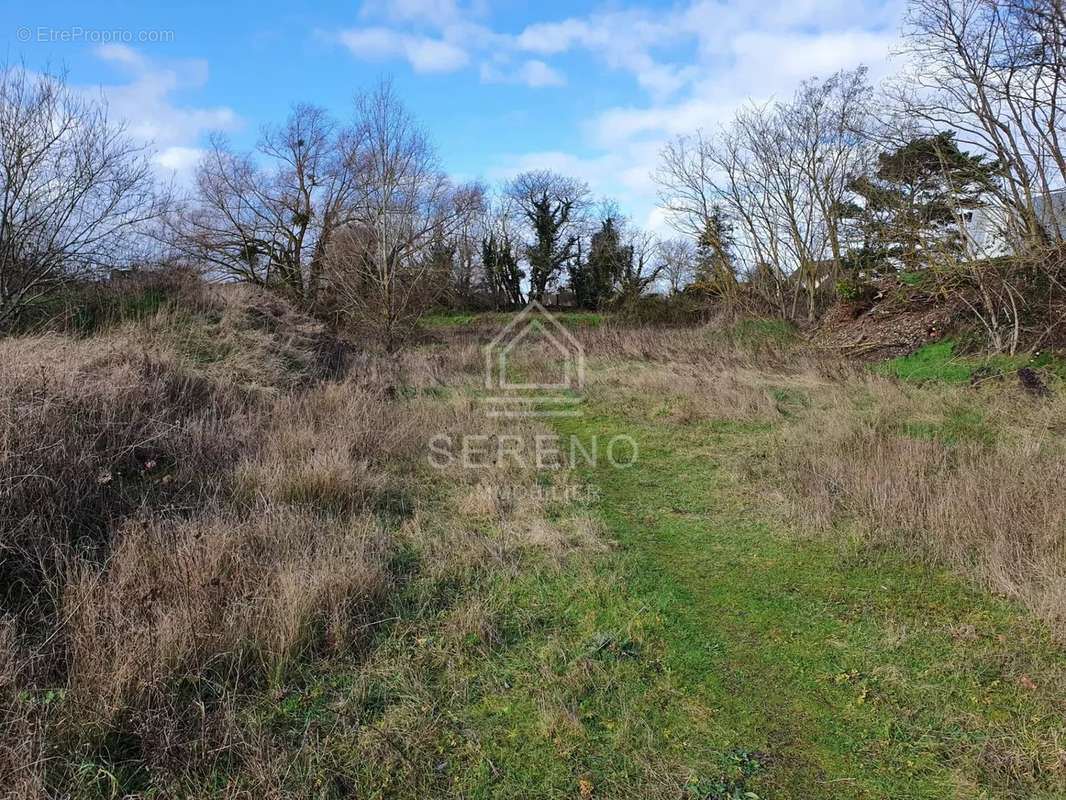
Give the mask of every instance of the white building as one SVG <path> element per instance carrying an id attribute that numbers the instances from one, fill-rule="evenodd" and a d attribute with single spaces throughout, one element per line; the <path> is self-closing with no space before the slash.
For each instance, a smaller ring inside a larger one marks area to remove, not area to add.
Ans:
<path id="1" fill-rule="evenodd" d="M 994 199 L 987 205 L 964 213 L 965 234 L 967 241 L 969 256 L 976 258 L 992 258 L 1011 254 L 1013 250 L 1008 232 L 1008 219 L 1006 209 Z M 1042 196 L 1036 197 L 1034 203 L 1037 216 L 1052 236 L 1062 238 L 1066 231 L 1066 188 L 1052 191 L 1048 197 Z"/>

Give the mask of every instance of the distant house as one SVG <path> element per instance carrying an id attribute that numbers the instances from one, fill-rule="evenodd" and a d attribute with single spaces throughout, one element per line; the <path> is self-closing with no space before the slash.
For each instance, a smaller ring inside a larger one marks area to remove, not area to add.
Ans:
<path id="1" fill-rule="evenodd" d="M 1008 218 L 1006 209 L 999 202 L 993 201 L 984 206 L 965 212 L 963 216 L 968 256 L 991 258 L 1012 254 L 1013 250 L 1008 231 Z M 1053 237 L 1062 238 L 1066 231 L 1066 189 L 1053 190 L 1048 196 L 1039 196 L 1033 199 L 1037 217 Z"/>
<path id="2" fill-rule="evenodd" d="M 805 269 L 795 269 L 785 279 L 787 284 L 803 287 L 807 287 L 810 276 L 814 276 L 814 289 L 821 289 L 823 285 L 832 286 L 834 281 L 839 277 L 839 271 L 836 260 L 829 258 L 815 260 L 808 263 Z"/>
<path id="3" fill-rule="evenodd" d="M 543 297 L 543 305 L 547 308 L 554 308 L 558 309 L 565 308 L 572 308 L 576 306 L 576 297 L 573 291 L 565 290 L 559 290 L 552 292 L 546 292 Z"/>

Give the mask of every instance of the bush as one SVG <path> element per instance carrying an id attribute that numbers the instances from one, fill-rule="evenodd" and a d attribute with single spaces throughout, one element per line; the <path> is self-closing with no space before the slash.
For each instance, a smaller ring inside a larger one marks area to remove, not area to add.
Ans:
<path id="1" fill-rule="evenodd" d="M 872 302 L 876 295 L 877 291 L 876 287 L 856 277 L 847 277 L 838 280 L 835 287 L 836 295 L 842 302 L 854 304 L 867 304 Z"/>
<path id="2" fill-rule="evenodd" d="M 73 281 L 65 284 L 57 291 L 44 297 L 39 303 L 26 309 L 19 317 L 18 328 L 13 332 L 22 334 L 46 331 L 88 336 L 131 321 L 144 321 L 167 307 L 181 308 L 185 313 L 219 313 L 223 306 L 221 299 L 193 271 L 177 267 L 160 267 L 148 269 L 115 271 L 108 279 Z"/>
<path id="3" fill-rule="evenodd" d="M 658 324 L 677 325 L 698 323 L 706 320 L 710 313 L 710 307 L 708 303 L 687 294 L 676 294 L 668 296 L 654 295 L 622 299 L 613 304 L 611 309 L 619 320 L 630 323 L 654 325 Z"/>

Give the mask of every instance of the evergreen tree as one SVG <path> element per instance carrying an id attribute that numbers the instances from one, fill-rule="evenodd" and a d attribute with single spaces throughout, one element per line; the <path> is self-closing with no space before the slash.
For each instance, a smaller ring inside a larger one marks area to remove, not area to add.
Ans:
<path id="1" fill-rule="evenodd" d="M 732 295 L 738 287 L 734 264 L 733 250 L 734 242 L 733 227 L 725 213 L 720 207 L 715 206 L 706 220 L 696 244 L 696 266 L 693 290 L 698 292 L 717 295 Z"/>
<path id="2" fill-rule="evenodd" d="M 842 209 L 842 216 L 851 221 L 862 240 L 862 245 L 850 253 L 847 261 L 852 267 L 915 270 L 927 266 L 930 256 L 961 253 L 966 243 L 962 226 L 967 216 L 983 204 L 983 196 L 994 187 L 998 167 L 980 155 L 972 155 L 959 149 L 951 131 L 915 138 L 893 151 L 878 156 L 878 169 L 871 175 L 854 178 L 848 185 L 855 198 Z"/>
<path id="3" fill-rule="evenodd" d="M 570 284 L 577 303 L 580 307 L 592 309 L 602 308 L 612 296 L 620 279 L 633 255 L 632 248 L 623 244 L 620 227 L 614 215 L 608 215 L 601 222 L 599 230 L 591 236 L 589 255 L 583 262 L 579 259 L 570 268 Z"/>
<path id="4" fill-rule="evenodd" d="M 494 232 L 482 241 L 482 261 L 489 290 L 498 306 L 516 308 L 524 305 L 521 282 L 525 277 L 524 271 L 520 269 L 516 249 L 506 234 L 498 238 Z"/>

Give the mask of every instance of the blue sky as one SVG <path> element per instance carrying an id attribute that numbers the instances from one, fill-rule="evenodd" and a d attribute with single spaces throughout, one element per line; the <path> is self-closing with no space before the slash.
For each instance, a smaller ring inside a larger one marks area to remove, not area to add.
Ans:
<path id="1" fill-rule="evenodd" d="M 298 3 L 276 0 L 161 3 L 3 0 L 0 27 L 7 61 L 23 60 L 31 68 L 66 68 L 71 84 L 99 88 L 136 134 L 154 141 L 161 166 L 187 176 L 210 130 L 224 130 L 238 146 L 251 148 L 263 123 L 281 120 L 295 101 L 315 102 L 344 118 L 354 93 L 387 75 L 436 142 L 444 166 L 455 176 L 497 182 L 522 169 L 547 167 L 586 179 L 597 195 L 615 197 L 638 223 L 661 228 L 651 174 L 660 145 L 672 135 L 715 126 L 748 98 L 760 101 L 789 93 L 800 79 L 865 62 L 875 76 L 887 74 L 902 12 L 901 0 L 688 1 L 627 3 L 413 0 Z"/>

